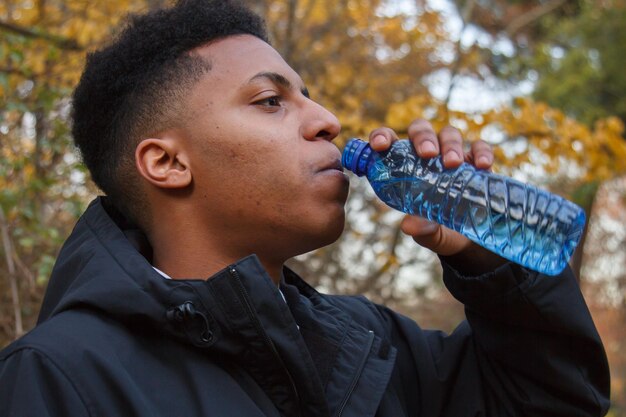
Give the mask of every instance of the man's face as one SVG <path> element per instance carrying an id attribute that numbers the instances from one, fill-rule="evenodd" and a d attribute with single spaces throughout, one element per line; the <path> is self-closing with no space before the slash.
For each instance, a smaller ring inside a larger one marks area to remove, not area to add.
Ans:
<path id="1" fill-rule="evenodd" d="M 231 245 L 234 252 L 253 253 L 268 257 L 290 257 L 331 243 L 342 233 L 344 222 L 344 206 L 348 191 L 348 179 L 341 169 L 339 149 L 331 142 L 338 134 L 341 126 L 335 116 L 308 97 L 302 80 L 272 47 L 255 36 L 241 35 L 219 40 L 197 49 L 197 53 L 210 62 L 211 68 L 198 83 L 189 97 L 186 127 L 193 179 L 193 192 L 207 230 L 220 235 L 226 245 Z"/>

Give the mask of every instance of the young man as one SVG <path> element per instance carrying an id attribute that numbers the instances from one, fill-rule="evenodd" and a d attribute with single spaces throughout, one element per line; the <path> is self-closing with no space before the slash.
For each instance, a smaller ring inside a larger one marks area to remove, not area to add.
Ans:
<path id="1" fill-rule="evenodd" d="M 446 286 L 465 305 L 468 319 L 452 335 L 423 331 L 412 321 L 361 297 L 321 295 L 282 265 L 291 257 L 333 242 L 342 232 L 348 181 L 339 164 L 340 153 L 332 142 L 341 129 L 336 117 L 310 99 L 302 80 L 267 42 L 263 26 L 254 14 L 228 1 L 192 0 L 132 20 L 126 31 L 110 46 L 90 56 L 74 98 L 74 136 L 95 181 L 108 195 L 92 202 L 62 249 L 50 281 L 37 328 L 0 353 L 0 416 L 424 416 L 601 416 L 608 408 L 608 370 L 603 348 L 576 283 L 570 272 L 548 278 L 491 255 L 449 230 L 409 216 L 402 229 L 441 256 Z M 461 134 L 450 127 L 437 135 L 426 121 L 415 121 L 409 128 L 409 136 L 422 157 L 443 154 L 447 167 L 459 165 L 463 159 Z M 468 158 L 480 168 L 489 168 L 493 154 L 484 142 L 474 144 Z M 396 137 L 393 131 L 382 127 L 369 135 L 375 149 L 386 149 Z"/>

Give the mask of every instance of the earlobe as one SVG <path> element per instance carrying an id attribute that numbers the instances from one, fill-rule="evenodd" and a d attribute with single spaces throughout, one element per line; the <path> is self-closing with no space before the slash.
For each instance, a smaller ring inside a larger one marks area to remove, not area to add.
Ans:
<path id="1" fill-rule="evenodd" d="M 137 146 L 135 152 L 135 160 L 136 166 L 141 176 L 150 183 L 158 188 L 177 189 L 185 188 L 191 184 L 192 176 L 187 156 L 184 150 L 180 148 L 179 142 L 175 139 L 163 138 L 149 138 L 141 141 Z"/>

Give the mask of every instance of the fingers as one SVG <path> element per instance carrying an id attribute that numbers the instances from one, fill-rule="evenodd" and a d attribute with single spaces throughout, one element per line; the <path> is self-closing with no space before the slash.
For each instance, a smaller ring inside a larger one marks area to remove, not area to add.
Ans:
<path id="1" fill-rule="evenodd" d="M 488 170 L 492 167 L 494 160 L 494 156 L 492 148 L 489 144 L 481 140 L 477 140 L 479 141 L 472 142 L 470 152 L 466 154 L 466 162 L 473 164 L 476 168 L 481 169 Z"/>
<path id="2" fill-rule="evenodd" d="M 443 163 L 446 168 L 454 168 L 460 165 L 464 161 L 463 142 L 463 138 L 460 131 L 453 127 L 449 126 L 443 127 L 438 136 L 429 121 L 418 119 L 411 123 L 408 129 L 409 138 L 412 142 L 419 156 L 425 158 L 431 158 L 441 154 L 443 158 Z"/>
<path id="3" fill-rule="evenodd" d="M 401 225 L 401 230 L 406 234 L 412 236 L 435 234 L 441 226 L 424 218 L 419 217 L 415 216 L 408 215 L 403 218 Z"/>
<path id="4" fill-rule="evenodd" d="M 468 153 L 464 153 L 463 136 L 459 130 L 451 126 L 446 126 L 437 134 L 431 123 L 423 119 L 416 119 L 408 126 L 408 135 L 419 157 L 424 158 L 432 158 L 441 154 L 444 167 L 452 169 L 457 167 L 465 161 L 474 165 L 479 169 L 490 169 L 495 161 L 491 146 L 482 140 L 472 142 Z M 393 142 L 399 139 L 395 131 L 387 127 L 382 127 L 372 131 L 369 136 L 369 141 L 372 149 L 379 152 L 387 150 Z"/>
<path id="5" fill-rule="evenodd" d="M 456 232 L 420 217 L 407 215 L 403 220 L 401 224 L 401 230 L 406 234 L 411 236 L 416 243 L 443 256 L 449 256 L 457 254 L 468 248 L 472 244 L 468 239 Z"/>
<path id="6" fill-rule="evenodd" d="M 444 166 L 448 168 L 455 168 L 464 162 L 463 142 L 463 138 L 459 130 L 450 126 L 446 126 L 440 131 L 439 136 L 441 151 Z"/>
<path id="7" fill-rule="evenodd" d="M 399 139 L 396 133 L 391 129 L 386 127 L 382 127 L 374 130 L 370 133 L 369 138 L 369 142 L 372 149 L 378 152 L 387 150 L 391 144 L 393 142 Z"/>
<path id="8" fill-rule="evenodd" d="M 417 119 L 410 124 L 408 130 L 408 135 L 418 155 L 423 158 L 431 158 L 439 155 L 439 141 L 436 133 L 432 126 L 428 121 L 421 119 Z"/>

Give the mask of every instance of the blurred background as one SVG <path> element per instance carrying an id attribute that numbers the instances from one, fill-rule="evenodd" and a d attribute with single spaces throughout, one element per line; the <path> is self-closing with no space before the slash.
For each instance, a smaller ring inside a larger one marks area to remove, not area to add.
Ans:
<path id="1" fill-rule="evenodd" d="M 589 222 L 581 243 L 571 262 L 606 347 L 612 371 L 612 416 L 626 416 L 626 132 L 626 0 L 246 0 L 248 4 L 266 19 L 274 46 L 303 77 L 314 99 L 335 112 L 345 128 L 336 145 L 341 146 L 352 136 L 366 137 L 370 130 L 385 124 L 401 133 L 416 116 L 430 120 L 436 128 L 449 124 L 459 128 L 469 140 L 484 139 L 495 145 L 495 171 L 537 184 L 576 202 L 586 210 Z M 171 2 L 162 0 L 0 0 L 0 348 L 33 327 L 55 256 L 85 206 L 97 193 L 73 146 L 69 131 L 70 94 L 80 75 L 86 53 L 110 41 L 127 13 L 162 7 Z M 364 180 L 353 178 L 345 233 L 337 243 L 293 260 L 290 265 L 321 290 L 336 293 L 362 293 L 416 319 L 424 327 L 451 331 L 463 318 L 463 309 L 443 288 L 438 259 L 403 236 L 399 229 L 400 214 L 379 203 Z"/>

